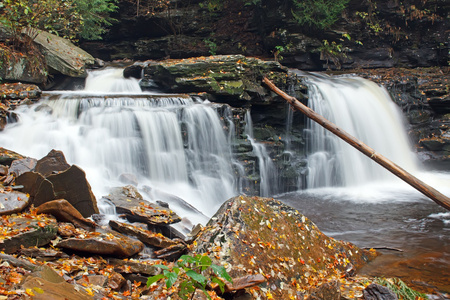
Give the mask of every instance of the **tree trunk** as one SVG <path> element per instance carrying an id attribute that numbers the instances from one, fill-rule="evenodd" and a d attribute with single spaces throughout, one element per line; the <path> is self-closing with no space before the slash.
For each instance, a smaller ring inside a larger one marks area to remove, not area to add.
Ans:
<path id="1" fill-rule="evenodd" d="M 416 189 L 440 205 L 450 211 L 450 199 L 433 188 L 415 177 L 403 169 L 368 146 L 340 128 L 311 109 L 303 104 L 295 98 L 286 94 L 278 88 L 268 79 L 264 77 L 263 81 L 268 87 L 284 99 L 294 107 L 326 129 L 330 131 L 361 152 Z"/>

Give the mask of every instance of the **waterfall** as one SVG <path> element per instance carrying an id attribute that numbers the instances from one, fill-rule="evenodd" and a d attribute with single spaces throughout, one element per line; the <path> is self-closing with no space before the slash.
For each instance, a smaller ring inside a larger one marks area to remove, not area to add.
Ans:
<path id="1" fill-rule="evenodd" d="M 401 112 L 393 102 L 385 89 L 368 80 L 357 77 L 330 77 L 308 76 L 306 80 L 308 87 L 309 107 L 349 133 L 411 173 L 417 172 L 417 161 L 407 138 Z M 355 186 L 380 181 L 397 180 L 393 175 L 349 145 L 313 121 L 309 120 L 306 133 L 308 148 L 308 168 L 307 187 L 312 188 L 338 186 Z"/>
<path id="2" fill-rule="evenodd" d="M 278 184 L 277 179 L 277 170 L 274 165 L 271 158 L 264 145 L 255 141 L 253 131 L 253 126 L 251 117 L 250 110 L 247 110 L 245 117 L 245 127 L 244 132 L 246 135 L 252 146 L 253 152 L 256 157 L 258 162 L 258 166 L 260 181 L 260 196 L 265 197 L 272 195 L 277 193 Z"/>
<path id="3" fill-rule="evenodd" d="M 137 79 L 123 79 L 120 70 L 113 69 L 93 72 L 88 75 L 85 91 L 61 91 L 44 93 L 39 103 L 29 107 L 22 106 L 17 109 L 21 121 L 10 125 L 0 135 L 1 146 L 38 159 L 44 156 L 52 149 L 62 150 L 69 163 L 78 165 L 83 168 L 97 198 L 109 193 L 109 187 L 125 185 L 118 180 L 121 174 L 132 174 L 138 179 L 138 187 L 153 191 L 159 195 L 172 195 L 183 199 L 207 216 L 211 216 L 225 200 L 237 194 L 236 180 L 232 169 L 236 163 L 232 156 L 229 132 L 227 132 L 215 105 L 181 95 L 152 95 L 140 91 Z M 204 223 L 207 219 L 195 220 Z M 167 200 L 159 198 L 150 200 Z"/>

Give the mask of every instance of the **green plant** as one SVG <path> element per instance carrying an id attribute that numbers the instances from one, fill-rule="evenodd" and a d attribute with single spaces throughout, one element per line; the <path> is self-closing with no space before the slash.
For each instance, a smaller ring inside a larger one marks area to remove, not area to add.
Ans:
<path id="1" fill-rule="evenodd" d="M 255 6 L 260 4 L 261 2 L 261 0 L 243 0 L 245 6 L 255 5 Z"/>
<path id="2" fill-rule="evenodd" d="M 337 21 L 341 14 L 348 4 L 349 0 L 293 0 L 294 7 L 291 12 L 295 20 L 301 25 L 307 25 L 321 29 L 326 29 L 330 27 Z"/>
<path id="3" fill-rule="evenodd" d="M 223 1 L 221 0 L 209 0 L 199 3 L 199 5 L 201 8 L 205 8 L 210 12 L 214 12 L 222 10 L 223 6 Z"/>
<path id="4" fill-rule="evenodd" d="M 345 58 L 343 59 L 347 58 L 347 54 L 346 54 L 344 46 L 333 41 L 331 43 L 327 40 L 323 40 L 321 46 L 317 49 L 320 53 L 320 59 L 328 61 L 327 62 L 327 66 L 330 59 L 339 70 L 341 66 L 340 62 L 340 59 Z"/>
<path id="5" fill-rule="evenodd" d="M 182 255 L 176 264 L 176 267 L 169 268 L 164 265 L 156 265 L 154 266 L 163 269 L 163 273 L 148 278 L 147 287 L 158 281 L 164 279 L 166 284 L 166 287 L 169 288 L 173 286 L 178 279 L 179 281 L 179 287 L 178 294 L 182 299 L 186 300 L 189 296 L 193 297 L 197 289 L 202 290 L 209 299 L 211 299 L 206 290 L 207 284 L 211 282 L 218 285 L 222 292 L 224 292 L 225 280 L 232 282 L 232 279 L 227 272 L 224 267 L 213 264 L 210 258 L 205 255 L 198 254 L 194 257 L 187 255 Z"/>
<path id="6" fill-rule="evenodd" d="M 397 295 L 399 299 L 408 300 L 425 299 L 429 299 L 426 295 L 416 291 L 407 286 L 401 279 L 395 278 L 390 279 L 382 278 L 376 278 L 375 283 L 382 285 L 386 287 L 392 291 Z"/>
<path id="7" fill-rule="evenodd" d="M 209 53 L 212 55 L 216 55 L 217 51 L 217 47 L 218 47 L 216 43 L 216 42 L 211 39 L 206 39 L 205 38 L 204 43 L 207 45 L 209 49 Z"/>
<path id="8" fill-rule="evenodd" d="M 275 49 L 271 52 L 273 52 L 275 61 L 278 61 L 283 60 L 284 57 L 283 57 L 281 53 L 287 51 L 293 46 L 292 43 L 288 43 L 290 44 L 284 45 L 285 46 L 279 45 L 275 46 Z"/>
<path id="9" fill-rule="evenodd" d="M 15 38 L 19 37 L 23 29 L 28 28 L 33 28 L 45 30 L 63 37 L 68 38 L 73 40 L 78 38 L 93 39 L 99 39 L 105 31 L 105 26 L 110 25 L 113 20 L 109 14 L 117 8 L 115 4 L 117 0 L 67 0 L 63 1 L 59 0 L 3 0 L 0 4 L 0 22 L 12 31 Z"/>

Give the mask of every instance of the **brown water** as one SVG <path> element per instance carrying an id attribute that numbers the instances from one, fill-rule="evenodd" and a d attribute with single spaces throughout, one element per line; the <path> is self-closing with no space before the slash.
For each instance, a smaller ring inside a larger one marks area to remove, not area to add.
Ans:
<path id="1" fill-rule="evenodd" d="M 362 269 L 359 274 L 375 276 L 398 277 L 417 290 L 431 294 L 442 295 L 440 299 L 450 299 L 450 213 L 430 200 L 426 199 L 414 191 L 394 191 L 382 193 L 381 195 L 361 200 L 363 192 L 344 189 L 328 189 L 313 192 L 312 191 L 287 194 L 277 198 L 285 203 L 296 208 L 315 222 L 324 233 L 337 239 L 349 241 L 363 248 L 377 248 L 383 254 Z M 386 195 L 390 195 L 390 199 L 386 199 Z"/>

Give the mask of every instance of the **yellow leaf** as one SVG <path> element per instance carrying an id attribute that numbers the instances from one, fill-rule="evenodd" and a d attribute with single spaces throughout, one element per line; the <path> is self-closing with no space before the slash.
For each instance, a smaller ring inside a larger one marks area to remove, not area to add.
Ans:
<path id="1" fill-rule="evenodd" d="M 26 289 L 26 294 L 30 296 L 35 296 L 35 294 L 34 294 L 32 289 Z"/>
<path id="2" fill-rule="evenodd" d="M 41 288 L 35 287 L 33 288 L 37 293 L 41 294 L 45 293 L 44 292 Z"/>

